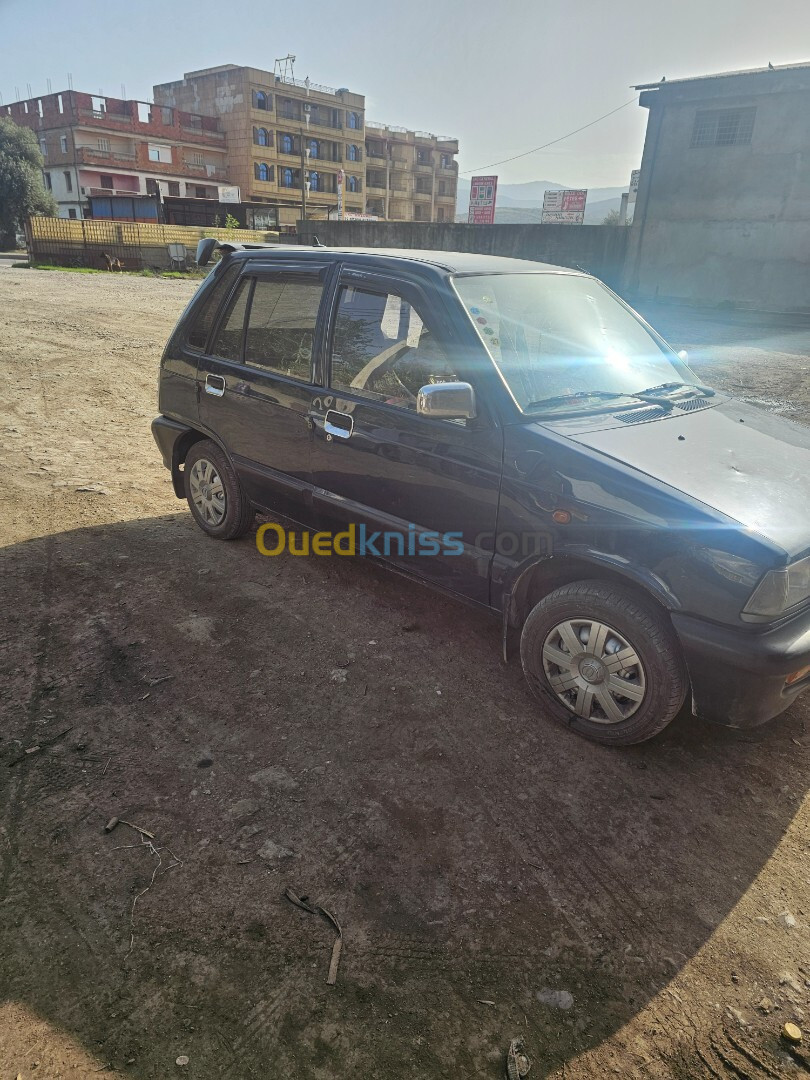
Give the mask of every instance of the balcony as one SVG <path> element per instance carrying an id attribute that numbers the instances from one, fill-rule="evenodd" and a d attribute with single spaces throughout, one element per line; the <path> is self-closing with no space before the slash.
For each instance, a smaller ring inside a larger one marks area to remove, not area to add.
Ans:
<path id="1" fill-rule="evenodd" d="M 384 184 L 378 184 L 367 181 L 366 190 L 369 195 L 386 196 L 386 189 Z"/>
<path id="2" fill-rule="evenodd" d="M 217 178 L 224 179 L 228 176 L 225 168 L 211 164 L 191 162 L 184 159 L 182 163 L 184 171 L 190 172 L 208 178 Z"/>
<path id="3" fill-rule="evenodd" d="M 447 176 L 456 176 L 458 172 L 458 162 L 453 162 L 448 165 L 439 165 L 437 170 L 439 174 Z"/>
<path id="4" fill-rule="evenodd" d="M 130 163 L 136 161 L 136 156 L 135 152 L 122 152 L 100 149 L 96 147 L 84 146 L 76 147 L 77 158 L 81 162 L 92 164 L 100 162 L 110 164 L 118 162 L 125 163 Z"/>
<path id="5" fill-rule="evenodd" d="M 225 143 L 225 135 L 223 132 L 212 130 L 199 126 L 189 126 L 180 124 L 180 130 L 184 133 L 205 138 L 209 138 L 219 142 Z"/>
<path id="6" fill-rule="evenodd" d="M 439 136 L 437 139 L 438 149 L 448 153 L 458 153 L 459 144 L 457 138 Z"/>
<path id="7" fill-rule="evenodd" d="M 413 194 L 414 201 L 425 202 L 425 201 L 430 202 L 432 198 L 432 193 L 429 191 L 427 191 L 416 189 Z"/>
<path id="8" fill-rule="evenodd" d="M 82 195 L 86 197 L 112 196 L 143 197 L 139 190 L 82 186 L 80 190 Z"/>
<path id="9" fill-rule="evenodd" d="M 423 175 L 432 173 L 434 169 L 432 162 L 418 161 L 417 162 L 415 167 L 417 172 Z"/>

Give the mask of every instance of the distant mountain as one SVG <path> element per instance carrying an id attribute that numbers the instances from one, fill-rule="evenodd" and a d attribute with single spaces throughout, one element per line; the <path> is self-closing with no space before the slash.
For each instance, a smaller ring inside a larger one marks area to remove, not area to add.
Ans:
<path id="1" fill-rule="evenodd" d="M 560 190 L 570 186 L 555 181 L 539 180 L 518 184 L 503 184 L 498 187 L 496 205 L 496 223 L 539 223 L 544 194 L 548 190 Z M 621 194 L 627 189 L 623 187 L 588 188 L 585 216 L 585 224 L 600 224 L 609 210 L 620 208 Z M 466 221 L 469 199 L 470 179 L 460 178 L 458 183 L 457 220 Z"/>

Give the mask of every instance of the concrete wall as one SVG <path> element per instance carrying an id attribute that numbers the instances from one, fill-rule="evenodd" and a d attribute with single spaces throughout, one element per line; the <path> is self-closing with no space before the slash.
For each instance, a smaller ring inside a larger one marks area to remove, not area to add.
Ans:
<path id="1" fill-rule="evenodd" d="M 632 294 L 702 304 L 785 311 L 810 311 L 810 69 L 769 71 L 668 85 L 644 94 L 641 100 L 650 110 L 636 211 L 627 266 L 626 286 Z M 756 107 L 751 144 L 691 147 L 696 113 L 706 110 Z"/>
<path id="2" fill-rule="evenodd" d="M 299 222 L 300 242 L 311 245 L 314 235 L 326 246 L 391 247 L 473 252 L 526 259 L 588 270 L 614 288 L 620 285 L 629 229 L 620 227 L 584 225 L 481 225 L 399 222 L 329 221 Z"/>

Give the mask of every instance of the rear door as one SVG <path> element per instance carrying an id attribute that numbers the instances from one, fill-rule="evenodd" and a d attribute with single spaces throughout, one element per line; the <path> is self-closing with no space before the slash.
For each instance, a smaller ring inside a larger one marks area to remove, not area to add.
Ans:
<path id="1" fill-rule="evenodd" d="M 501 472 L 502 432 L 482 395 L 478 399 L 478 416 L 470 420 L 439 420 L 416 414 L 416 396 L 420 387 L 433 382 L 462 380 L 474 383 L 475 376 L 460 365 L 449 316 L 417 284 L 345 268 L 339 276 L 329 336 L 326 387 L 313 400 L 312 478 L 320 528 L 365 526 L 366 536 L 379 533 L 364 553 L 385 555 L 398 566 L 483 604 L 489 603 L 489 573 L 494 543 Z"/>
<path id="2" fill-rule="evenodd" d="M 231 294 L 212 336 L 208 350 L 198 366 L 201 426 L 216 434 L 226 447 L 249 497 L 257 504 L 309 524 L 312 507 L 310 478 L 311 400 L 317 390 L 313 381 L 321 343 L 317 324 L 329 267 L 286 263 L 254 268 L 249 261 Z"/>

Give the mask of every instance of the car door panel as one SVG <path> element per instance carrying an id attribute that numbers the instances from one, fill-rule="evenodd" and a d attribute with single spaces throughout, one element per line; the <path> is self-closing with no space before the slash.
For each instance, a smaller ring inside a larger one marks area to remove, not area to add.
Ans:
<path id="1" fill-rule="evenodd" d="M 494 547 L 502 453 L 502 431 L 487 415 L 467 423 L 425 417 L 408 408 L 393 404 L 397 391 L 387 400 L 370 399 L 357 390 L 329 386 L 326 392 L 313 398 L 311 415 L 315 425 L 312 452 L 313 499 L 319 524 L 325 528 L 344 527 L 353 522 L 371 533 L 397 532 L 403 540 L 379 538 L 366 554 L 385 556 L 399 567 L 485 605 L 489 603 L 489 568 Z M 421 291 L 393 279 L 364 276 L 364 290 L 399 295 L 421 315 L 440 346 L 444 339 L 443 317 L 435 312 Z M 351 418 L 349 434 L 329 434 L 326 417 L 329 412 Z M 442 537 L 454 533 L 453 543 L 441 543 L 442 553 L 420 553 L 435 548 L 435 535 Z M 340 279 L 339 290 L 357 285 L 357 279 L 347 274 Z M 332 344 L 341 302 L 336 303 L 329 337 Z"/>
<path id="2" fill-rule="evenodd" d="M 269 363 L 284 365 L 284 356 L 280 354 L 263 359 L 261 341 L 251 355 L 253 326 L 265 290 L 292 283 L 320 284 L 322 294 L 326 267 L 303 268 L 290 264 L 267 270 L 257 268 L 241 279 L 250 290 L 238 355 L 215 356 L 217 342 L 239 296 L 235 293 L 212 339 L 212 345 L 199 368 L 201 423 L 219 436 L 229 453 L 250 499 L 260 506 L 308 524 L 311 516 L 310 452 L 312 422 L 309 416 L 313 394 L 312 374 L 316 345 L 316 327 L 313 322 L 311 335 L 302 326 L 283 328 L 272 326 L 276 339 L 279 333 L 291 340 L 288 361 L 301 367 L 301 378 L 262 365 Z M 222 394 L 211 394 L 206 383 L 213 379 L 222 383 Z M 295 357 L 295 336 L 302 340 Z M 312 323 L 311 310 L 305 316 Z"/>

